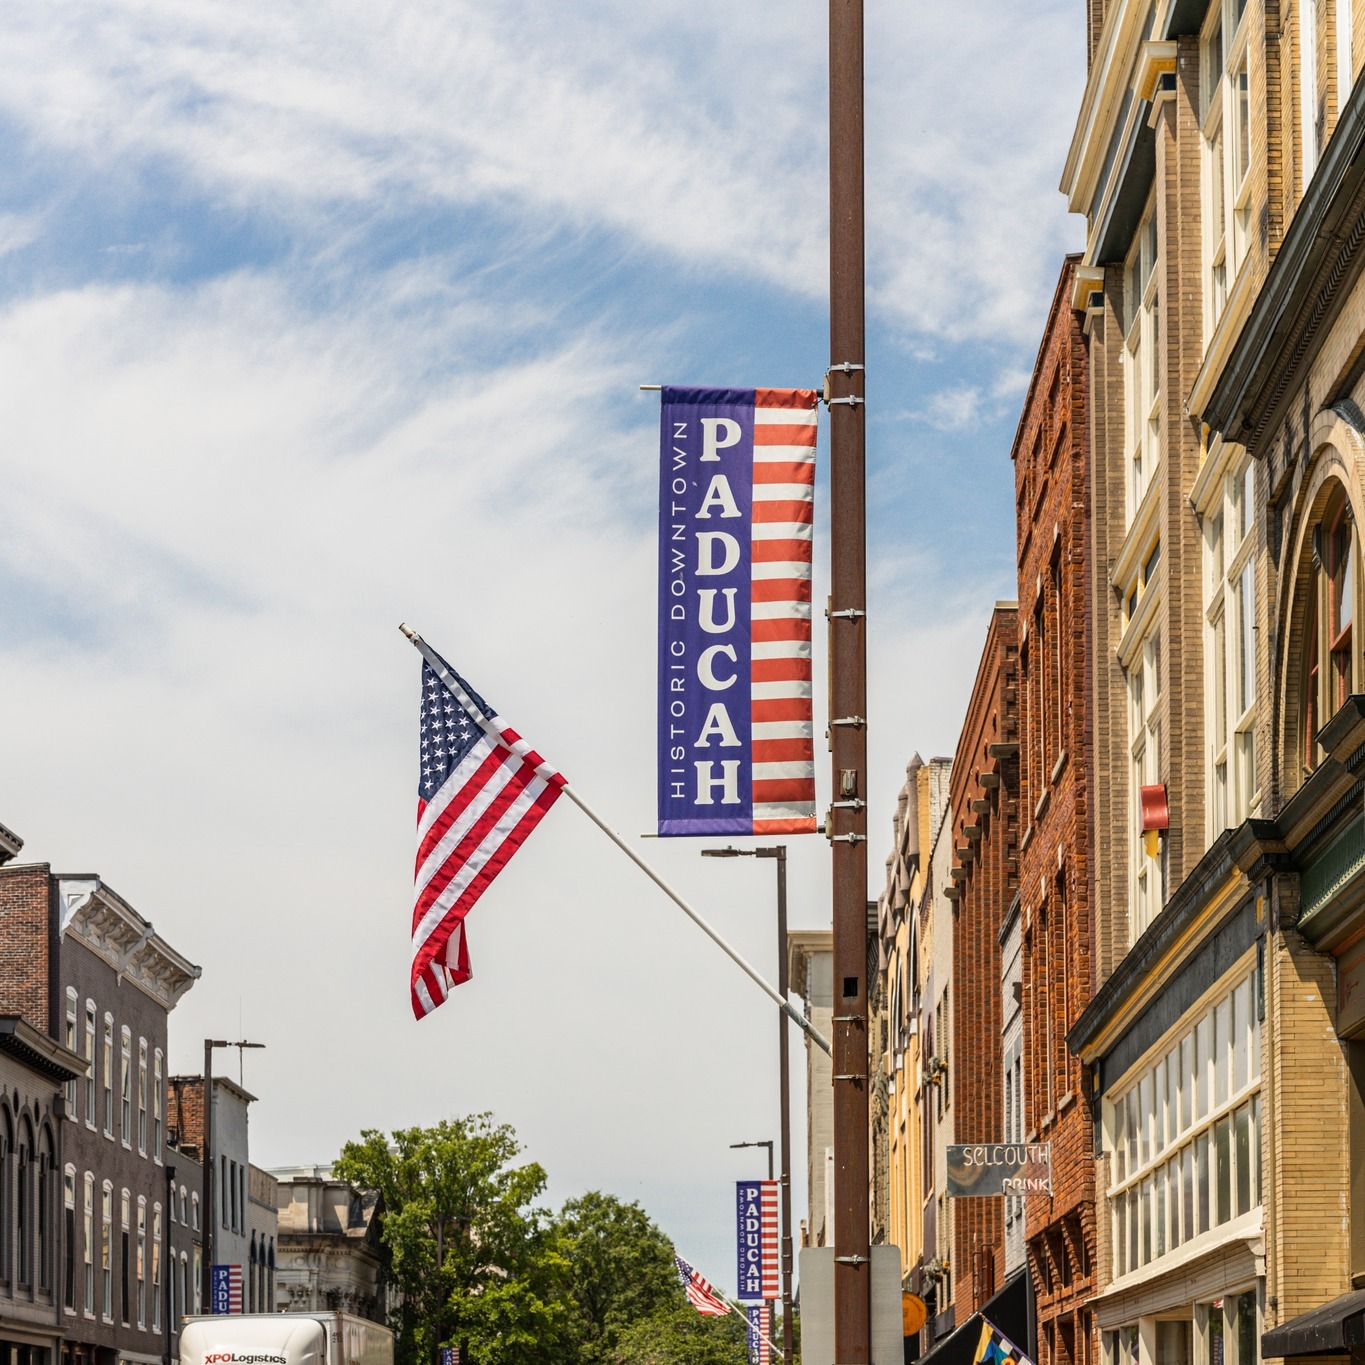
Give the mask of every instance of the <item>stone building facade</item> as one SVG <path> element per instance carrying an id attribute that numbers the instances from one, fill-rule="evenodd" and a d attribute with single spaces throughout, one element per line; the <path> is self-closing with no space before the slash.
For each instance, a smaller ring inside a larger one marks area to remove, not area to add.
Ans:
<path id="1" fill-rule="evenodd" d="M 818 1247 L 833 1244 L 832 1188 L 829 1178 L 833 1159 L 832 1065 L 830 1056 L 805 1038 L 806 1058 L 807 1214 L 801 1225 L 800 1247 Z M 833 1012 L 833 981 L 832 932 L 828 930 L 793 930 L 788 932 L 788 968 L 791 990 L 802 999 L 806 1015 L 823 1037 L 829 1038 Z"/>
<path id="2" fill-rule="evenodd" d="M 58 876 L 46 864 L 9 865 L 0 870 L 0 1006 L 83 1058 L 85 1074 L 68 1085 L 60 1142 L 62 1236 L 60 1281 L 62 1360 L 85 1365 L 159 1365 L 166 1357 L 171 1228 L 165 1093 L 168 1015 L 200 971 L 169 946 L 129 904 L 96 876 Z M 53 1209 L 57 1205 L 54 1151 Z"/>
<path id="3" fill-rule="evenodd" d="M 1091 998 L 1090 572 L 1088 346 L 1075 303 L 1078 256 L 1063 263 L 1011 453 L 1015 477 L 1020 639 L 1019 932 L 1024 1093 L 1017 1084 L 1005 1102 L 1023 1109 L 1016 1136 L 1052 1147 L 1053 1193 L 1025 1201 L 1028 1262 L 1035 1297 L 1039 1359 L 1090 1365 L 1092 1336 L 1088 1304 L 1095 1287 L 1094 1152 L 1088 1079 L 1065 1037 Z"/>

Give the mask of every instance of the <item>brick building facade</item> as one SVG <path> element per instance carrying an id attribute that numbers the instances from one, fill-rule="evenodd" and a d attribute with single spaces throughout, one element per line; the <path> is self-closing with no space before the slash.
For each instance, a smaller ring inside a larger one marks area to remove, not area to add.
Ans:
<path id="1" fill-rule="evenodd" d="M 951 1064 L 945 1082 L 951 1089 L 956 1144 L 999 1142 L 1003 1135 L 1001 1044 L 1002 1020 L 999 986 L 1001 975 L 1000 934 L 1017 890 L 1018 706 L 1018 614 L 1014 603 L 995 604 L 952 771 L 949 822 L 951 844 L 952 958 L 961 967 L 953 973 Z M 963 1324 L 1004 1285 L 1005 1263 L 1003 1208 L 995 1198 L 955 1200 L 952 1223 L 953 1307 L 956 1324 Z"/>
<path id="2" fill-rule="evenodd" d="M 1073 301 L 1079 257 L 1067 257 L 1055 292 L 1012 450 L 1015 475 L 1020 629 L 1019 882 L 1023 1042 L 1023 1138 L 1052 1145 L 1053 1194 L 1024 1200 L 1028 1263 L 1035 1295 L 1039 1365 L 1088 1365 L 1093 1357 L 1088 1302 L 1095 1289 L 1094 1152 L 1087 1077 L 1066 1044 L 1066 1034 L 1089 1002 L 1091 992 L 1090 795 L 1090 584 L 1087 341 Z"/>

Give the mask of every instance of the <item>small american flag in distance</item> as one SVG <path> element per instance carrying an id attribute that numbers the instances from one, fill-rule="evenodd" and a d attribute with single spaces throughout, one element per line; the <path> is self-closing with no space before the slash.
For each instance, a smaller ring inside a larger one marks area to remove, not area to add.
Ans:
<path id="1" fill-rule="evenodd" d="M 699 1313 L 709 1316 L 718 1316 L 728 1314 L 731 1310 L 730 1306 L 721 1298 L 710 1284 L 686 1261 L 675 1253 L 675 1259 L 686 1296 Z"/>
<path id="2" fill-rule="evenodd" d="M 464 922 L 470 909 L 539 822 L 564 788 L 564 779 L 536 753 L 442 660 L 458 692 L 447 685 L 424 659 L 421 698 L 415 898 L 412 921 L 411 1004 L 419 1020 L 444 1003 L 451 988 L 471 978 Z"/>

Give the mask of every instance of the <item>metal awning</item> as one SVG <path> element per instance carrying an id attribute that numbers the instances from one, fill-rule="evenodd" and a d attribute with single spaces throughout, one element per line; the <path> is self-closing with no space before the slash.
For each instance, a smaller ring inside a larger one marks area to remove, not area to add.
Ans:
<path id="1" fill-rule="evenodd" d="M 1021 1270 L 1008 1280 L 1002 1289 L 961 1325 L 919 1358 L 918 1365 L 973 1365 L 981 1339 L 983 1322 L 987 1321 L 1017 1347 L 1033 1356 L 1032 1344 L 1029 1340 L 1029 1316 L 1027 1270 Z"/>
<path id="2" fill-rule="evenodd" d="M 1312 1355 L 1339 1354 L 1365 1346 L 1365 1289 L 1348 1293 L 1317 1308 L 1289 1320 L 1262 1335 L 1261 1351 L 1262 1357 L 1292 1357 Z"/>

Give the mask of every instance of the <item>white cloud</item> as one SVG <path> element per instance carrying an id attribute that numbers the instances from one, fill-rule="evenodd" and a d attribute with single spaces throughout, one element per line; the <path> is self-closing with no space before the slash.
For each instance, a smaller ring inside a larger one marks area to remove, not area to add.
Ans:
<path id="1" fill-rule="evenodd" d="M 0 23 L 0 57 L 9 73 L 0 101 L 43 145 L 104 163 L 167 162 L 208 196 L 310 222 L 320 232 L 340 208 L 382 215 L 441 205 L 501 206 L 549 223 L 605 229 L 707 269 L 746 273 L 819 300 L 825 289 L 825 111 L 823 89 L 823 8 L 812 0 L 748 12 L 712 0 L 699 6 L 580 5 L 555 9 L 517 2 L 492 10 L 465 0 L 442 6 L 357 0 L 201 0 L 195 4 L 122 0 L 14 0 Z M 878 305 L 913 334 L 1017 340 L 1032 333 L 1067 228 L 1054 182 L 1081 75 L 1078 36 L 1070 72 L 1056 69 L 1076 25 L 1070 4 L 1021 7 L 1004 23 L 996 0 L 969 0 L 965 5 L 912 10 L 876 3 L 869 10 L 869 199 L 872 278 Z"/>

